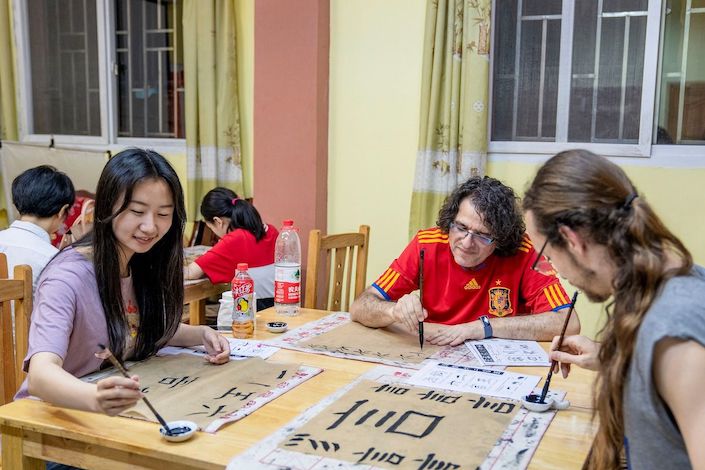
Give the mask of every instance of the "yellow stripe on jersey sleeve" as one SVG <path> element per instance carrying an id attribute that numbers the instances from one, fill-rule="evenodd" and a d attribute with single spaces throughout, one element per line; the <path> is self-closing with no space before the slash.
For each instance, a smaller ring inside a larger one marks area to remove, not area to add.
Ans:
<path id="1" fill-rule="evenodd" d="M 393 276 L 392 276 L 382 284 L 378 284 L 379 287 L 386 292 L 388 292 L 398 279 L 401 275 L 395 271 Z"/>
<path id="2" fill-rule="evenodd" d="M 376 282 L 377 285 L 380 286 L 395 273 L 394 272 L 391 268 L 388 268 L 378 279 Z"/>
<path id="3" fill-rule="evenodd" d="M 570 302 L 563 293 L 561 288 L 560 288 L 558 284 L 553 284 L 552 286 L 555 297 L 556 298 L 558 303 L 557 306 L 560 306 L 565 305 L 570 303 Z"/>
<path id="4" fill-rule="evenodd" d="M 551 307 L 551 309 L 555 309 L 558 305 L 555 300 L 553 293 L 551 292 L 551 288 L 554 286 L 552 285 L 543 289 L 544 294 L 546 297 Z"/>

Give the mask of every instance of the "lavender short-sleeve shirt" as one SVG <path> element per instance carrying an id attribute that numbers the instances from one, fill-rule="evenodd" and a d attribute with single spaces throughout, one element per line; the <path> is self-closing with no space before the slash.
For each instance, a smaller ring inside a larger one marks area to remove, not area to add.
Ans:
<path id="1" fill-rule="evenodd" d="M 95 357 L 98 343 L 108 344 L 108 337 L 104 311 L 99 297 L 93 262 L 70 247 L 61 252 L 49 263 L 40 276 L 35 293 L 29 336 L 29 348 L 23 367 L 27 372 L 30 358 L 38 352 L 52 352 L 63 359 L 63 369 L 75 376 L 79 377 L 98 370 L 103 361 Z M 28 396 L 26 379 L 14 399 L 18 399 Z"/>

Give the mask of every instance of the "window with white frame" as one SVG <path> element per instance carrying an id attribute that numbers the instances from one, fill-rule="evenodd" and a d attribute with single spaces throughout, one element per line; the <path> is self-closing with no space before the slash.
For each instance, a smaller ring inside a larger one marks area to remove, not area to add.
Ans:
<path id="1" fill-rule="evenodd" d="M 491 151 L 506 152 L 547 153 L 579 145 L 607 155 L 649 156 L 651 143 L 705 144 L 705 55 L 701 53 L 705 38 L 705 0 L 495 0 L 492 73 Z"/>
<path id="2" fill-rule="evenodd" d="M 49 135 L 60 142 L 88 143 L 119 143 L 120 138 L 184 138 L 184 93 L 181 14 L 183 0 L 15 0 L 19 63 L 21 112 L 20 123 L 24 140 L 42 141 Z"/>
<path id="3" fill-rule="evenodd" d="M 705 0 L 669 0 L 666 4 L 662 44 L 661 66 L 657 120 L 658 126 L 654 142 L 665 144 L 694 144 L 705 145 L 705 54 L 703 50 L 705 43 Z"/>

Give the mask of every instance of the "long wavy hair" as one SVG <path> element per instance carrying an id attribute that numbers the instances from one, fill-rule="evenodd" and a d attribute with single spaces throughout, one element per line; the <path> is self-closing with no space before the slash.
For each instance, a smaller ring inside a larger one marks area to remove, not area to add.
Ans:
<path id="1" fill-rule="evenodd" d="M 519 208 L 518 199 L 513 190 L 495 178 L 478 176 L 470 178 L 458 187 L 448 196 L 439 212 L 437 224 L 445 234 L 450 231 L 450 224 L 454 221 L 463 200 L 469 199 L 491 233 L 490 235 L 495 239 L 495 248 L 494 253 L 500 256 L 510 256 L 514 254 L 520 245 L 525 231 L 525 225 Z"/>
<path id="2" fill-rule="evenodd" d="M 230 220 L 228 232 L 240 228 L 244 229 L 252 233 L 256 240 L 259 241 L 265 236 L 265 229 L 260 215 L 256 208 L 247 200 L 240 199 L 236 193 L 228 188 L 220 187 L 216 187 L 208 192 L 204 197 L 200 209 L 202 215 L 206 221 L 213 222 L 215 217 L 228 217 Z"/>
<path id="3" fill-rule="evenodd" d="M 681 241 L 670 232 L 643 198 L 620 167 L 604 158 L 583 150 L 571 150 L 557 154 L 540 168 L 523 201 L 523 210 L 532 212 L 538 230 L 553 246 L 566 247 L 566 242 L 559 232 L 560 225 L 571 228 L 597 244 L 605 246 L 617 270 L 612 283 L 613 300 L 607 307 L 607 322 L 597 335 L 601 342 L 598 377 L 595 385 L 594 404 L 595 413 L 599 418 L 599 428 L 587 464 L 588 468 L 596 469 L 619 468 L 622 455 L 624 433 L 623 410 L 623 389 L 642 320 L 665 281 L 674 276 L 686 274 L 692 269 L 692 257 Z M 678 267 L 664 271 L 664 267 L 673 256 L 678 260 Z"/>
<path id="4" fill-rule="evenodd" d="M 123 358 L 128 325 L 121 290 L 119 266 L 119 246 L 112 227 L 113 220 L 126 209 L 130 202 L 136 185 L 146 180 L 164 181 L 170 189 L 173 199 L 174 209 L 171 227 L 147 253 L 135 253 L 131 258 L 128 265 L 131 272 L 136 299 L 139 308 L 140 322 L 135 342 L 134 359 L 143 359 L 154 354 L 170 340 L 177 331 L 183 311 L 184 290 L 183 285 L 183 231 L 186 218 L 182 187 L 174 170 L 164 157 L 154 151 L 132 148 L 116 154 L 106 165 L 100 177 L 97 188 L 93 231 L 73 246 L 91 246 L 98 289 L 106 319 L 110 348 L 117 358 Z M 121 200 L 121 205 L 115 210 L 115 204 Z"/>

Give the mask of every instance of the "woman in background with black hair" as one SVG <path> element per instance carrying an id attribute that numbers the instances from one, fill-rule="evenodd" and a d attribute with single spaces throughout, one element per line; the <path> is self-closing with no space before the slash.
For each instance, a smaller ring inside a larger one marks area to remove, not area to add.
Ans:
<path id="1" fill-rule="evenodd" d="M 273 306 L 274 284 L 274 252 L 278 231 L 273 225 L 263 223 L 260 214 L 252 204 L 245 200 L 239 198 L 235 192 L 227 188 L 217 187 L 207 193 L 202 202 L 200 210 L 206 224 L 220 239 L 214 247 L 183 269 L 185 279 L 196 279 L 207 276 L 212 283 L 231 282 L 238 263 L 247 263 L 249 274 L 254 279 L 258 310 Z"/>

